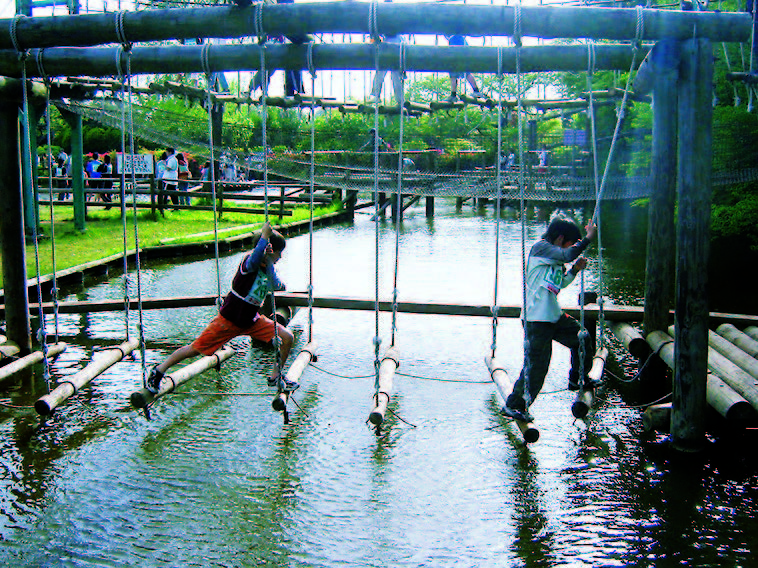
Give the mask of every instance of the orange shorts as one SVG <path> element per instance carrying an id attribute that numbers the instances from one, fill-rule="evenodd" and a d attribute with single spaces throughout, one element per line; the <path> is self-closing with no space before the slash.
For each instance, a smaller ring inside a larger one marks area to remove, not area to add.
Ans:
<path id="1" fill-rule="evenodd" d="M 266 316 L 260 315 L 252 326 L 245 328 L 239 327 L 222 316 L 218 314 L 203 331 L 197 339 L 192 343 L 192 347 L 204 355 L 211 355 L 236 336 L 246 335 L 263 342 L 269 342 L 273 339 L 275 332 L 275 323 Z"/>

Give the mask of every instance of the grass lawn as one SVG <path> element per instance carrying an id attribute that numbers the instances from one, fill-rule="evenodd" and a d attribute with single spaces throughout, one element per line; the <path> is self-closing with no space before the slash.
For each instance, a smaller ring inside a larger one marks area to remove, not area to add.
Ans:
<path id="1" fill-rule="evenodd" d="M 124 227 L 118 207 L 108 210 L 90 208 L 87 215 L 86 232 L 77 232 L 74 227 L 72 206 L 58 206 L 55 210 L 54 225 L 56 270 L 61 270 L 123 252 L 124 248 Z M 141 248 L 159 246 L 162 240 L 171 239 L 171 243 L 214 241 L 213 213 L 209 211 L 177 211 L 167 210 L 164 218 L 159 214 L 153 215 L 148 211 L 137 212 L 137 232 Z M 223 212 L 223 218 L 218 222 L 219 238 L 225 238 L 252 231 L 249 225 L 261 226 L 266 218 L 262 215 Z M 39 239 L 39 251 L 40 275 L 53 273 L 51 227 L 48 209 L 41 207 L 40 213 L 43 238 Z M 135 249 L 135 233 L 133 213 L 131 209 L 126 212 L 126 226 L 127 248 L 131 250 Z M 26 246 L 27 277 L 32 278 L 37 275 L 34 244 Z M 282 224 L 308 219 L 310 210 L 306 207 L 293 209 L 293 214 L 282 218 Z M 314 217 L 340 210 L 341 204 L 337 203 L 329 206 L 315 208 Z M 280 223 L 273 209 L 269 216 L 272 226 Z M 0 272 L 0 288 L 3 287 L 2 272 Z"/>

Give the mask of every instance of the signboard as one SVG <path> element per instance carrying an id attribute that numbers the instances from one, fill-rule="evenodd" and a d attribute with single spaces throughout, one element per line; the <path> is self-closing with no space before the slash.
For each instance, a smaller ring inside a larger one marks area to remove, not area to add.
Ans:
<path id="1" fill-rule="evenodd" d="M 133 166 L 136 175 L 152 175 L 154 171 L 154 160 L 152 154 L 138 154 L 134 155 L 128 154 L 117 154 L 117 173 L 131 174 Z"/>
<path id="2" fill-rule="evenodd" d="M 586 131 L 582 129 L 564 129 L 563 134 L 564 139 L 563 142 L 564 145 L 586 146 Z"/>

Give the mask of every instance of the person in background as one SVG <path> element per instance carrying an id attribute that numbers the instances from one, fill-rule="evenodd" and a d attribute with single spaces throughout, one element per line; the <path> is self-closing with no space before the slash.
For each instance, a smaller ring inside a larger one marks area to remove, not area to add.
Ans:
<path id="1" fill-rule="evenodd" d="M 178 205 L 179 201 L 178 195 L 176 195 L 178 187 L 178 161 L 175 155 L 175 150 L 172 148 L 167 148 L 166 152 L 165 169 L 163 175 L 164 188 L 166 192 L 174 192 L 169 196 L 173 205 Z M 167 205 L 168 201 L 168 195 L 164 195 L 164 201 L 163 205 Z"/>
<path id="2" fill-rule="evenodd" d="M 178 201 L 179 205 L 189 205 L 189 196 L 187 193 L 189 185 L 190 173 L 188 164 L 182 152 L 177 154 L 178 170 L 178 191 L 187 194 L 179 196 Z"/>
<path id="3" fill-rule="evenodd" d="M 586 226 L 586 236 L 582 239 L 579 227 L 570 219 L 554 218 L 540 240 L 532 246 L 528 256 L 526 274 L 526 305 L 522 313 L 524 329 L 524 362 L 520 375 L 502 410 L 503 415 L 524 422 L 531 422 L 532 418 L 528 411 L 541 389 L 551 361 L 553 340 L 571 349 L 571 369 L 568 380 L 568 389 L 573 390 L 583 389 L 590 390 L 603 384 L 594 381 L 587 375 L 594 355 L 593 343 L 588 333 L 583 334 L 579 323 L 572 317 L 562 312 L 557 296 L 561 289 L 569 285 L 578 273 L 586 267 L 587 261 L 581 254 L 595 238 L 596 226 L 592 221 Z M 580 376 L 582 348 L 584 352 L 584 376 Z M 567 273 L 564 264 L 574 262 Z"/>
<path id="4" fill-rule="evenodd" d="M 448 102 L 455 102 L 458 98 L 458 80 L 464 77 L 464 73 L 450 73 L 450 78 L 451 92 L 448 98 Z M 482 98 L 483 96 L 479 89 L 474 76 L 469 71 L 465 75 L 466 79 L 473 90 L 472 95 L 476 98 Z M 461 35 L 446 36 L 450 46 L 466 46 L 467 42 L 465 36 Z"/>
<path id="5" fill-rule="evenodd" d="M 113 180 L 112 175 L 113 171 L 110 154 L 104 154 L 102 163 L 97 167 L 97 172 L 101 175 L 99 185 L 102 190 L 113 190 Z M 103 202 L 110 203 L 104 208 L 107 210 L 111 208 L 110 202 L 111 204 L 113 200 L 112 193 L 102 193 L 101 198 Z"/>

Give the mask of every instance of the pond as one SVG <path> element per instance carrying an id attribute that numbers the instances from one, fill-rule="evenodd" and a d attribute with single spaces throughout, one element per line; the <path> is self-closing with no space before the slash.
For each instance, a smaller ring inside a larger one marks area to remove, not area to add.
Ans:
<path id="1" fill-rule="evenodd" d="M 375 313 L 314 309 L 312 333 L 318 344 L 318 361 L 305 371 L 287 423 L 272 408 L 266 377 L 274 358 L 273 351 L 235 339 L 236 356 L 155 404 L 150 421 L 129 406 L 128 395 L 142 384 L 139 358 L 114 365 L 43 424 L 30 407 L 45 388 L 40 379 L 28 379 L 5 394 L 17 408 L 0 407 L 0 564 L 10 566 L 184 567 L 189 566 L 417 567 L 606 566 L 748 566 L 758 540 L 756 471 L 743 434 L 709 438 L 709 449 L 693 461 L 676 459 L 659 438 L 644 437 L 638 398 L 620 394 L 618 381 L 611 378 L 587 421 L 573 419 L 570 408 L 574 395 L 566 390 L 568 351 L 556 347 L 546 383 L 532 410 L 542 434 L 539 442 L 525 447 L 516 428 L 499 415 L 499 400 L 484 363 L 493 339 L 491 318 L 398 314 L 396 334 L 400 363 L 387 421 L 379 435 L 365 423 L 372 405 Z M 504 211 L 500 223 L 499 274 L 495 278 L 496 220 L 492 210 L 439 202 L 436 217 L 425 219 L 423 206 L 408 210 L 398 235 L 397 300 L 491 305 L 497 280 L 499 305 L 520 304 L 522 223 L 512 211 Z M 311 256 L 308 235 L 291 238 L 278 268 L 290 291 L 307 290 L 311 257 L 315 295 L 375 298 L 375 248 L 379 248 L 380 297 L 391 300 L 394 280 L 396 233 L 389 219 L 376 225 L 367 214 L 357 214 L 355 222 L 317 230 Z M 644 287 L 645 209 L 611 208 L 603 224 L 603 282 L 610 303 L 640 305 Z M 56 380 L 75 372 L 91 359 L 94 347 L 123 340 L 127 323 L 120 312 L 60 316 L 59 331 L 72 345 L 51 366 Z M 215 260 L 183 260 L 145 266 L 141 276 L 143 298 L 216 293 Z M 147 363 L 152 364 L 194 338 L 214 314 L 211 307 L 143 312 Z M 522 334 L 518 319 L 500 319 L 497 328 L 497 354 L 511 376 L 521 367 Z M 122 278 L 117 276 L 75 292 L 68 299 L 123 298 Z M 551 210 L 534 210 L 523 225 L 528 248 L 542 233 Z M 219 274 L 224 291 L 243 253 L 221 257 Z M 291 323 L 299 349 L 308 339 L 308 316 L 303 308 Z M 592 246 L 584 286 L 595 289 L 600 277 L 597 247 Z M 634 374 L 634 364 L 614 346 L 613 373 Z M 391 343 L 391 313 L 378 317 L 383 350 Z M 563 306 L 577 306 L 579 279 L 560 295 Z M 132 311 L 128 324 L 134 337 L 139 316 Z"/>

